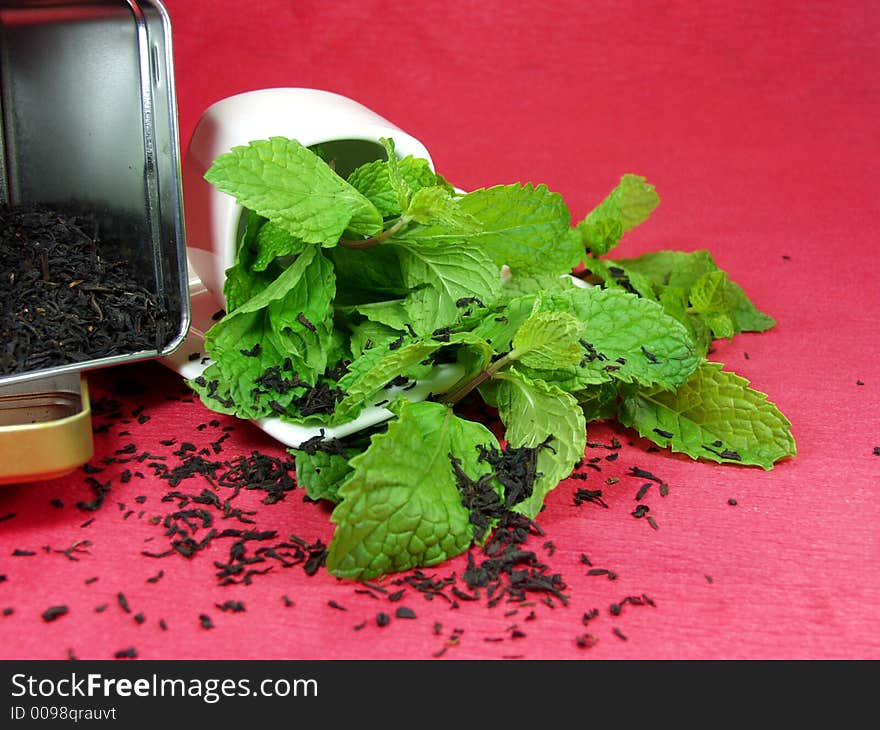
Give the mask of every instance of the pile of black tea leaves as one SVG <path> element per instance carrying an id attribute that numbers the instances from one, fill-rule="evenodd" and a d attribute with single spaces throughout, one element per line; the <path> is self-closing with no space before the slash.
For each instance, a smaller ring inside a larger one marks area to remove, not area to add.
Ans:
<path id="1" fill-rule="evenodd" d="M 39 204 L 0 205 L 0 370 L 0 376 L 27 372 L 101 358 L 162 349 L 177 327 L 155 294 L 143 286 L 135 276 L 130 262 L 107 257 L 108 242 L 99 239 L 97 223 L 86 215 L 64 213 Z"/>

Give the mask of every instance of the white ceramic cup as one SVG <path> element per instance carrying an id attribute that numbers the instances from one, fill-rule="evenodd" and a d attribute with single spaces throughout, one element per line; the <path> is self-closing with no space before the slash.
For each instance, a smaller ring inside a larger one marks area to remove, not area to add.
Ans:
<path id="1" fill-rule="evenodd" d="M 276 136 L 292 138 L 306 146 L 350 140 L 368 143 L 367 150 L 375 146 L 375 160 L 385 156 L 379 141 L 382 137 L 393 139 L 399 157 L 411 155 L 431 160 L 429 153 L 422 143 L 370 109 L 342 95 L 322 90 L 303 88 L 271 88 L 242 93 L 216 102 L 204 112 L 195 129 L 183 163 L 182 178 L 186 196 L 185 215 L 188 258 L 190 267 L 220 304 L 225 304 L 223 289 L 226 269 L 233 265 L 242 210 L 233 197 L 214 188 L 204 178 L 205 173 L 217 157 L 237 146 Z"/>

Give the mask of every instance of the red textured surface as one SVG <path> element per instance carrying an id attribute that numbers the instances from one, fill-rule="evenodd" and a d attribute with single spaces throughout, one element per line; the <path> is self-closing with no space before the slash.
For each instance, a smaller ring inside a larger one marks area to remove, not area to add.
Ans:
<path id="1" fill-rule="evenodd" d="M 148 519 L 174 509 L 160 500 L 170 487 L 142 466 L 145 478 L 121 483 L 122 463 L 93 476 L 112 488 L 101 510 L 85 514 L 74 503 L 92 498 L 82 470 L 62 480 L 0 488 L 0 543 L 0 610 L 0 658 L 108 658 L 130 646 L 143 658 L 430 658 L 446 646 L 445 658 L 608 659 L 879 658 L 880 568 L 876 500 L 880 461 L 880 375 L 877 346 L 880 294 L 876 279 L 877 199 L 880 21 L 872 2 L 691 3 L 687 2 L 414 2 L 190 2 L 166 0 L 173 23 L 182 146 L 202 112 L 213 101 L 240 91 L 275 86 L 301 86 L 334 90 L 365 104 L 424 142 L 442 174 L 466 190 L 503 181 L 542 182 L 565 196 L 575 219 L 583 216 L 627 171 L 642 174 L 655 184 L 663 202 L 650 220 L 620 244 L 621 257 L 661 248 L 706 249 L 778 324 L 774 331 L 720 343 L 713 355 L 769 396 L 792 420 L 800 454 L 771 471 L 696 463 L 685 457 L 651 452 L 628 432 L 606 424 L 591 427 L 590 441 L 623 441 L 618 461 L 605 461 L 606 449 L 587 450 L 603 459 L 584 482 L 567 480 L 549 497 L 531 546 L 568 584 L 569 603 L 528 607 L 461 602 L 457 608 L 409 590 L 399 604 L 355 592 L 356 585 L 296 566 L 257 576 L 251 585 L 218 587 L 213 559 L 225 560 L 228 542 L 189 559 L 142 557 L 168 541 Z M 220 457 L 284 451 L 255 427 L 220 416 L 220 427 L 197 428 L 216 417 L 197 402 L 180 402 L 181 380 L 155 362 L 90 373 L 92 396 L 119 398 L 125 416 L 142 404 L 148 422 L 115 423 L 97 436 L 95 465 L 127 444 L 175 460 L 161 438 L 207 445 L 223 426 L 235 425 Z M 256 494 L 241 495 L 261 529 L 328 541 L 329 511 L 292 493 L 279 504 L 261 505 Z M 653 487 L 645 498 L 659 529 L 631 516 L 641 481 L 626 474 L 631 465 L 650 470 L 670 484 L 665 499 Z M 609 508 L 573 504 L 574 489 L 603 488 Z M 403 604 L 418 615 L 378 627 L 374 616 Z M 608 610 L 625 596 L 645 594 L 657 605 Z M 39 617 L 46 607 L 66 603 L 70 612 L 49 624 Z M 75 562 L 55 552 L 83 540 L 91 541 Z M 587 576 L 581 554 L 619 577 Z M 464 569 L 461 557 L 429 571 L 441 577 Z M 223 613 L 215 605 L 230 599 L 245 602 L 245 613 Z M 587 631 L 599 639 L 591 649 L 579 647 L 575 639 Z M 147 386 L 144 393 L 113 393 L 133 381 Z M 206 485 L 194 479 L 178 488 L 196 494 Z M 600 614 L 585 628 L 581 616 L 595 607 Z M 115 599 L 122 591 L 133 611 L 125 614 Z M 210 615 L 214 629 L 201 628 L 199 614 Z M 36 551 L 34 556 L 12 557 L 14 549 Z"/>

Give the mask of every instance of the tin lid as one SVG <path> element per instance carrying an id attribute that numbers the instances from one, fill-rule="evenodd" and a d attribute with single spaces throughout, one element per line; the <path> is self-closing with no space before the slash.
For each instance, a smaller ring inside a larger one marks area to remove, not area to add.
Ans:
<path id="1" fill-rule="evenodd" d="M 0 485 L 51 479 L 65 475 L 88 461 L 93 456 L 93 437 L 90 406 L 86 378 L 79 374 L 66 374 L 0 388 Z"/>

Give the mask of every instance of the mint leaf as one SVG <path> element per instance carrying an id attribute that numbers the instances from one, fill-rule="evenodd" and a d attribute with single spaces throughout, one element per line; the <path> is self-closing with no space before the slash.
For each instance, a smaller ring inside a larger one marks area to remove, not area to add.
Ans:
<path id="1" fill-rule="evenodd" d="M 359 453 L 354 449 L 347 449 L 344 454 L 330 453 L 325 451 L 317 450 L 312 454 L 305 451 L 295 451 L 295 472 L 297 485 L 304 488 L 308 497 L 313 500 L 327 500 L 336 504 L 340 501 L 339 488 L 352 471 L 348 460 Z"/>
<path id="2" fill-rule="evenodd" d="M 623 227 L 619 219 L 615 218 L 602 219 L 602 217 L 592 221 L 585 220 L 578 223 L 574 230 L 582 246 L 591 254 L 598 256 L 608 252 L 618 244 L 624 233 Z"/>
<path id="3" fill-rule="evenodd" d="M 658 299 L 662 302 L 681 301 L 682 292 L 686 300 L 696 295 L 698 303 L 694 309 L 706 304 L 704 287 L 713 281 L 716 307 L 711 313 L 708 309 L 702 310 L 710 314 L 726 314 L 732 323 L 734 333 L 766 331 L 776 324 L 774 319 L 756 308 L 739 285 L 734 282 L 718 267 L 710 253 L 704 249 L 688 253 L 676 251 L 659 251 L 628 259 L 620 259 L 610 263 L 645 277 L 652 282 Z M 696 313 L 702 321 L 701 326 L 710 327 L 706 317 L 686 307 L 667 307 L 668 311 L 682 321 Z M 715 337 L 728 336 L 714 332 Z"/>
<path id="4" fill-rule="evenodd" d="M 570 474 L 576 462 L 582 458 L 586 444 L 586 424 L 583 412 L 574 398 L 556 387 L 539 380 L 532 380 L 514 371 L 502 371 L 491 382 L 481 387 L 481 391 L 488 402 L 498 408 L 500 418 L 506 427 L 505 438 L 512 447 L 540 447 L 537 453 L 537 477 L 531 495 L 513 507 L 513 510 L 534 519 L 542 507 L 546 495 Z"/>
<path id="5" fill-rule="evenodd" d="M 479 230 L 475 232 L 462 232 L 459 227 L 442 224 L 413 227 L 400 236 L 421 246 L 464 240 L 485 252 L 498 266 L 507 265 L 514 273 L 537 274 L 567 274 L 582 260 L 583 252 L 578 242 L 569 236 L 570 212 L 561 195 L 552 192 L 544 185 L 498 185 L 468 193 L 459 200 L 460 211 L 478 222 Z"/>
<path id="6" fill-rule="evenodd" d="M 765 331 L 775 326 L 776 322 L 774 318 L 757 309 L 747 296 L 742 288 L 734 282 L 728 280 L 725 285 L 724 292 L 725 309 L 724 313 L 729 316 L 733 324 L 734 333 L 749 332 L 760 332 Z M 725 335 L 716 335 L 720 337 Z"/>
<path id="7" fill-rule="evenodd" d="M 658 294 L 667 286 L 682 287 L 688 290 L 699 277 L 706 273 L 719 270 L 709 252 L 701 249 L 693 252 L 671 251 L 666 250 L 647 253 L 638 257 L 615 259 L 608 262 L 623 267 L 627 270 L 637 272 L 651 280 Z"/>
<path id="8" fill-rule="evenodd" d="M 704 319 L 714 338 L 725 338 L 729 339 L 733 338 L 735 331 L 733 320 L 727 313 L 708 313 L 704 315 Z"/>
<path id="9" fill-rule="evenodd" d="M 592 386 L 608 382 L 635 383 L 673 388 L 682 383 L 698 365 L 701 358 L 684 325 L 665 312 L 658 303 L 627 293 L 621 289 L 585 288 L 576 287 L 565 291 L 526 296 L 511 300 L 497 316 L 488 316 L 473 329 L 474 334 L 490 341 L 499 353 L 512 348 L 516 332 L 535 311 L 567 313 L 579 322 L 578 342 L 581 348 L 581 357 L 578 363 L 570 364 L 558 361 L 555 368 L 538 370 L 520 362 L 511 366 L 531 377 L 548 381 L 568 392 L 580 391 Z"/>
<path id="10" fill-rule="evenodd" d="M 578 287 L 570 275 L 555 275 L 525 274 L 520 272 L 513 275 L 504 280 L 500 296 L 500 301 L 508 301 L 518 297 L 546 292 L 564 291 Z"/>
<path id="11" fill-rule="evenodd" d="M 227 310 L 231 311 L 267 287 L 278 274 L 278 270 L 264 271 L 254 271 L 253 264 L 258 255 L 257 240 L 260 231 L 267 220 L 252 211 L 246 211 L 244 215 L 245 226 L 236 251 L 235 264 L 226 270 L 226 277 L 223 288 Z"/>
<path id="12" fill-rule="evenodd" d="M 583 411 L 586 422 L 598 420 L 608 420 L 616 418 L 617 412 L 618 389 L 614 383 L 604 383 L 598 385 L 594 385 L 573 393 Z"/>
<path id="13" fill-rule="evenodd" d="M 405 299 L 380 302 L 356 308 L 367 318 L 401 330 L 411 327 L 418 335 L 425 335 L 454 322 L 460 313 L 459 301 L 476 297 L 486 305 L 492 304 L 500 291 L 501 285 L 498 266 L 478 246 L 452 242 L 421 246 L 409 242 L 393 240 L 385 245 L 396 250 L 403 282 L 410 289 Z"/>
<path id="14" fill-rule="evenodd" d="M 257 255 L 251 266 L 253 271 L 265 271 L 270 263 L 281 257 L 290 257 L 302 253 L 309 244 L 297 238 L 277 224 L 268 220 L 260 229 L 256 237 L 256 243 Z"/>
<path id="15" fill-rule="evenodd" d="M 707 272 L 698 278 L 692 285 L 689 292 L 690 303 L 694 310 L 700 313 L 709 313 L 725 310 L 725 304 L 724 290 L 728 280 L 727 274 L 719 270 Z"/>
<path id="16" fill-rule="evenodd" d="M 337 308 L 349 308 L 361 304 L 378 301 L 393 300 L 404 297 L 409 292 L 401 274 L 398 253 L 390 246 L 384 245 L 370 248 L 365 250 L 337 247 L 326 250 L 326 254 L 333 263 L 338 284 L 336 303 Z"/>
<path id="17" fill-rule="evenodd" d="M 277 224 L 302 241 L 334 247 L 346 229 L 358 235 L 373 235 L 382 230 L 382 217 L 374 205 L 332 170 L 323 160 L 295 140 L 279 137 L 257 140 L 219 156 L 205 174 L 205 179 L 218 189 L 235 197 L 238 203 Z"/>
<path id="18" fill-rule="evenodd" d="M 404 215 L 415 223 L 426 224 L 437 223 L 458 228 L 464 232 L 477 232 L 480 228 L 480 224 L 475 218 L 462 210 L 457 197 L 445 186 L 436 185 L 418 189 L 412 196 L 408 206 L 404 211 Z"/>
<path id="19" fill-rule="evenodd" d="M 473 326 L 472 332 L 492 344 L 497 353 L 501 354 L 513 349 L 513 338 L 520 327 L 536 310 L 536 302 L 543 299 L 542 294 L 538 293 L 517 297 L 510 300 L 498 311 L 493 310 L 491 314 L 485 317 Z M 568 311 L 567 307 L 563 306 L 556 309 L 560 311 Z M 554 311 L 552 307 L 548 307 L 549 311 Z"/>
<path id="20" fill-rule="evenodd" d="M 389 344 L 400 339 L 405 333 L 382 324 L 368 320 L 351 324 L 349 341 L 352 356 L 356 362 L 367 350 L 376 349 L 386 349 Z"/>
<path id="21" fill-rule="evenodd" d="M 581 386 L 615 380 L 626 383 L 635 382 L 643 385 L 656 384 L 665 388 L 673 388 L 681 384 L 698 365 L 699 359 L 685 328 L 670 316 L 656 303 L 616 289 L 592 289 L 575 290 L 551 296 L 553 306 L 570 306 L 569 311 L 584 323 L 583 342 L 585 354 L 574 380 Z"/>
<path id="22" fill-rule="evenodd" d="M 462 358 L 467 360 L 470 370 L 475 371 L 481 369 L 487 365 L 492 355 L 492 349 L 486 342 L 470 333 L 464 332 L 454 334 L 443 340 L 427 338 L 410 339 L 407 343 L 405 336 L 401 336 L 396 340 L 366 350 L 349 366 L 348 371 L 339 381 L 339 386 L 346 395 L 337 406 L 332 419 L 332 423 L 341 423 L 355 418 L 363 408 L 368 406 L 382 394 L 382 400 L 387 397 L 384 392 L 389 383 L 400 377 L 410 378 L 416 375 L 426 375 L 424 361 L 442 348 L 453 347 L 468 352 L 466 357 L 459 353 Z"/>
<path id="23" fill-rule="evenodd" d="M 683 324 L 690 335 L 695 347 L 695 353 L 702 358 L 706 356 L 711 346 L 713 339 L 712 331 L 705 318 L 692 310 L 688 298 L 688 291 L 684 287 L 676 286 L 668 286 L 663 288 L 658 300 L 665 312 Z"/>
<path id="24" fill-rule="evenodd" d="M 367 580 L 383 574 L 436 564 L 465 551 L 471 543 L 473 534 L 468 510 L 463 506 L 451 455 L 460 460 L 459 467 L 473 480 L 489 472 L 491 466 L 479 460 L 480 446 L 484 449 L 497 445 L 495 438 L 484 426 L 459 418 L 447 407 L 439 403 L 421 402 L 402 406 L 398 419 L 390 424 L 386 433 L 374 436 L 368 449 L 350 462 L 354 472 L 339 489 L 341 500 L 330 517 L 336 528 L 330 543 L 326 564 L 329 572 L 343 578 Z"/>
<path id="25" fill-rule="evenodd" d="M 265 310 L 233 318 L 224 328 L 212 355 L 215 361 L 208 366 L 200 377 L 188 381 L 188 385 L 198 394 L 203 404 L 216 412 L 234 415 L 243 419 L 255 419 L 274 415 L 268 398 L 261 399 L 254 392 L 256 382 L 266 370 L 282 361 L 283 357 L 265 333 L 269 330 Z M 304 388 L 292 389 L 285 395 L 280 394 L 274 398 L 281 409 L 287 410 L 295 397 L 304 392 Z"/>
<path id="26" fill-rule="evenodd" d="M 391 381 L 405 373 L 445 345 L 441 342 L 426 340 L 416 340 L 404 345 L 400 344 L 395 347 L 390 344 L 375 347 L 363 352 L 361 356 L 350 365 L 348 371 L 339 381 L 339 386 L 345 395 L 337 406 L 332 419 L 332 423 L 343 423 L 356 417 L 362 409 L 372 404 Z"/>
<path id="27" fill-rule="evenodd" d="M 538 311 L 530 316 L 518 329 L 513 339 L 513 349 L 508 358 L 517 360 L 528 367 L 540 370 L 551 370 L 577 364 L 582 358 L 582 349 L 577 340 L 583 327 L 575 317 L 565 312 L 553 311 Z"/>
<path id="28" fill-rule="evenodd" d="M 598 277 L 606 288 L 616 287 L 648 299 L 657 299 L 652 281 L 637 271 L 630 270 L 619 262 L 595 258 L 589 258 L 586 265 L 586 270 Z"/>
<path id="29" fill-rule="evenodd" d="M 623 234 L 646 220 L 659 203 L 659 199 L 653 186 L 646 183 L 645 178 L 636 175 L 626 174 L 608 196 L 575 227 L 585 245 L 594 256 L 605 254 L 618 243 Z"/>
<path id="30" fill-rule="evenodd" d="M 713 461 L 754 465 L 770 470 L 779 459 L 796 455 L 796 446 L 790 431 L 791 423 L 765 395 L 749 387 L 746 379 L 723 370 L 720 363 L 706 362 L 676 392 L 653 389 L 640 391 L 624 396 L 617 415 L 622 424 L 636 428 L 641 435 L 662 446 L 669 446 L 673 451 L 686 453 L 694 459 L 701 458 Z"/>
<path id="31" fill-rule="evenodd" d="M 393 139 L 383 138 L 379 141 L 381 141 L 386 150 L 387 160 L 386 164 L 387 168 L 389 183 L 401 210 L 406 210 L 409 206 L 411 198 L 414 190 L 403 176 L 398 165 L 398 159 L 395 152 L 395 147 Z"/>
<path id="32" fill-rule="evenodd" d="M 546 380 L 569 392 L 580 391 L 590 386 L 613 381 L 674 388 L 684 382 L 700 361 L 685 327 L 666 313 L 659 304 L 619 290 L 593 287 L 549 294 L 537 298 L 541 312 L 567 312 L 581 323 L 579 342 L 582 348 L 582 358 L 576 365 L 562 366 L 551 372 L 533 370 L 521 363 L 514 363 L 513 367 L 532 377 Z M 487 325 L 475 329 L 482 336 L 490 337 L 496 348 L 504 339 L 504 328 L 516 325 L 522 320 L 524 301 L 514 300 L 504 311 L 505 324 Z"/>
<path id="33" fill-rule="evenodd" d="M 271 326 L 269 337 L 274 340 L 278 349 L 291 359 L 293 367 L 302 379 L 312 384 L 330 366 L 335 364 L 334 355 L 340 352 L 335 346 L 333 302 L 336 290 L 333 266 L 321 252 L 312 247 L 316 252 L 312 260 L 304 266 L 302 275 L 298 277 L 291 275 L 290 280 L 297 279 L 283 297 L 273 299 L 268 305 L 268 314 Z M 286 270 L 276 281 L 285 281 Z M 290 268 L 296 267 L 303 253 Z M 249 307 L 250 301 L 241 307 Z"/>
<path id="34" fill-rule="evenodd" d="M 378 160 L 360 166 L 350 174 L 347 181 L 373 203 L 384 218 L 400 216 L 403 212 L 398 195 L 391 182 L 389 161 Z M 442 179 L 432 171 L 427 160 L 407 156 L 396 161 L 396 166 L 399 176 L 410 190 L 417 191 L 421 188 L 443 184 Z"/>
<path id="35" fill-rule="evenodd" d="M 726 273 L 719 270 L 705 273 L 694 282 L 689 292 L 690 310 L 700 315 L 714 338 L 732 338 L 736 331 L 732 317 L 728 312 L 729 308 L 726 293 L 730 283 Z"/>
<path id="36" fill-rule="evenodd" d="M 202 383 L 195 386 L 207 399 L 205 404 L 219 406 L 244 418 L 257 418 L 280 413 L 302 389 L 272 395 L 261 399 L 259 389 L 255 389 L 256 382 L 270 366 L 281 367 L 289 359 L 289 370 L 297 372 L 297 380 L 314 384 L 327 367 L 333 350 L 332 300 L 335 293 L 332 267 L 316 246 L 309 246 L 288 268 L 260 292 L 240 305 L 207 331 L 205 341 L 206 350 L 215 362 L 205 372 Z"/>

